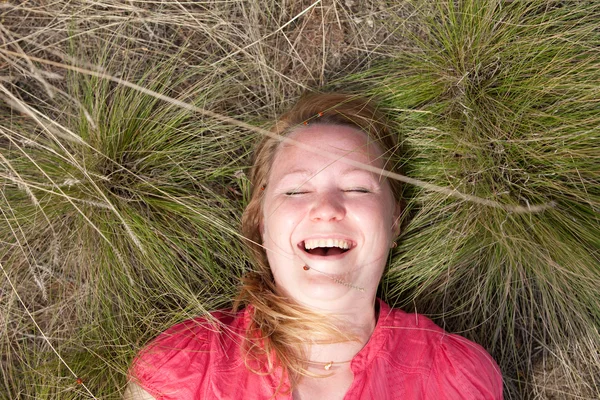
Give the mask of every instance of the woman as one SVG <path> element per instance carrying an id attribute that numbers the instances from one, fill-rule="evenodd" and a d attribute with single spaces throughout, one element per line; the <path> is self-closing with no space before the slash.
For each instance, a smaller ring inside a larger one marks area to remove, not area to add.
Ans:
<path id="1" fill-rule="evenodd" d="M 265 137 L 257 148 L 251 177 L 253 193 L 242 219 L 242 229 L 254 258 L 256 269 L 245 276 L 234 311 L 212 313 L 212 319 L 200 318 L 179 324 L 163 333 L 139 354 L 132 367 L 128 397 L 134 399 L 502 399 L 502 383 L 499 368 L 483 348 L 459 336 L 448 334 L 425 317 L 391 309 L 375 295 L 395 238 L 399 233 L 399 184 L 360 166 L 365 164 L 378 169 L 389 168 L 388 158 L 397 148 L 394 136 L 388 132 L 384 119 L 368 100 L 340 94 L 317 94 L 303 98 L 275 124 L 272 132 L 287 139 L 283 141 Z"/>

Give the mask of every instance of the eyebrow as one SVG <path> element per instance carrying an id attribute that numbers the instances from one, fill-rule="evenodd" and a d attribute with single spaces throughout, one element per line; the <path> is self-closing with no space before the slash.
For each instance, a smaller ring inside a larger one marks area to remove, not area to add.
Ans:
<path id="1" fill-rule="evenodd" d="M 315 175 L 313 172 L 307 169 L 295 169 L 282 175 L 281 179 L 285 178 L 289 176 L 294 176 L 296 175 L 308 177 Z"/>
<path id="2" fill-rule="evenodd" d="M 308 180 L 316 175 L 321 172 L 321 170 L 314 172 L 310 170 L 306 169 L 295 169 L 281 176 L 279 181 L 297 176 L 302 178 L 306 178 Z M 365 170 L 361 168 L 352 167 L 340 173 L 341 176 L 345 176 L 357 173 L 367 175 L 373 177 L 381 177 L 381 176 Z"/>

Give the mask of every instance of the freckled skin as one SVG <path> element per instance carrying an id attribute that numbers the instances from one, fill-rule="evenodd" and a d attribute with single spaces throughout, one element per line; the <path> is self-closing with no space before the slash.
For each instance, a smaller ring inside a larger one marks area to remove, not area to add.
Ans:
<path id="1" fill-rule="evenodd" d="M 317 308 L 331 310 L 358 307 L 357 300 L 371 305 L 386 262 L 389 248 L 398 230 L 394 223 L 399 211 L 388 183 L 375 174 L 344 163 L 344 158 L 383 168 L 380 149 L 374 143 L 368 144 L 366 134 L 352 127 L 316 124 L 300 128 L 288 136 L 308 146 L 313 146 L 341 158 L 335 161 L 289 144 L 282 144 L 276 154 L 266 188 L 263 206 L 263 224 L 261 229 L 269 263 L 278 287 L 300 303 Z M 327 237 L 350 239 L 354 247 L 336 259 L 310 257 L 298 246 L 305 238 Z M 365 289 L 361 292 L 339 283 L 340 280 Z M 304 268 L 305 264 L 311 267 L 307 272 Z M 331 277 L 338 279 L 337 284 Z"/>

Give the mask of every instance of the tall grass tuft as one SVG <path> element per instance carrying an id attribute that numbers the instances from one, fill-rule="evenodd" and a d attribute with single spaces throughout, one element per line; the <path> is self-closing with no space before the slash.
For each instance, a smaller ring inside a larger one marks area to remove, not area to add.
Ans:
<path id="1" fill-rule="evenodd" d="M 73 73 L 67 77 L 66 94 L 77 101 L 60 109 L 33 107 L 8 90 L 4 94 L 23 115 L 4 113 L 1 131 L 0 181 L 3 189 L 0 199 L 0 259 L 3 275 L 2 280 L 2 353 L 8 356 L 3 392 L 10 398 L 44 398 L 119 397 L 127 366 L 138 347 L 174 321 L 228 305 L 246 260 L 236 228 L 246 184 L 238 170 L 255 134 L 238 130 L 110 81 Z M 168 57 L 151 69 L 140 67 L 137 61 L 125 66 L 125 80 L 194 105 L 220 105 L 232 84 L 224 77 L 221 86 L 210 82 L 212 74 L 200 69 L 177 71 L 177 57 Z M 110 59 L 97 61 L 108 70 L 116 70 Z"/>
<path id="2" fill-rule="evenodd" d="M 373 88 L 372 93 L 381 97 L 393 115 L 404 145 L 403 167 L 408 176 L 507 205 L 550 205 L 545 212 L 517 213 L 464 201 L 415 187 L 406 187 L 405 227 L 395 258 L 384 280 L 384 293 L 395 304 L 433 315 L 442 326 L 476 340 L 492 352 L 504 372 L 506 398 L 597 398 L 600 394 L 600 227 L 600 32 L 598 28 L 600 5 L 596 2 L 566 2 L 544 1 L 515 2 L 466 0 L 429 2 L 417 10 L 421 22 L 419 34 L 408 32 L 416 51 L 399 53 L 371 70 L 347 79 Z"/>

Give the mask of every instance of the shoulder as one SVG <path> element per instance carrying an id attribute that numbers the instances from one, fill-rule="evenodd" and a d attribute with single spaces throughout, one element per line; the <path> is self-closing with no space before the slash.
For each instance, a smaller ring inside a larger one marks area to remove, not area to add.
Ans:
<path id="1" fill-rule="evenodd" d="M 389 333 L 387 342 L 388 352 L 398 355 L 398 361 L 405 370 L 419 371 L 423 378 L 423 389 L 428 398 L 451 399 L 457 398 L 470 399 L 502 399 L 502 377 L 498 365 L 482 346 L 459 335 L 448 333 L 424 315 L 416 314 L 410 314 L 398 309 L 389 309 L 388 314 L 384 320 L 385 326 Z"/>
<path id="2" fill-rule="evenodd" d="M 140 351 L 133 362 L 130 371 L 131 379 L 148 392 L 158 399 L 183 398 L 195 398 L 202 385 L 207 384 L 211 367 L 227 355 L 231 348 L 235 348 L 244 332 L 244 311 L 235 314 L 223 310 L 204 317 L 191 319 L 173 326 L 160 334 Z"/>

